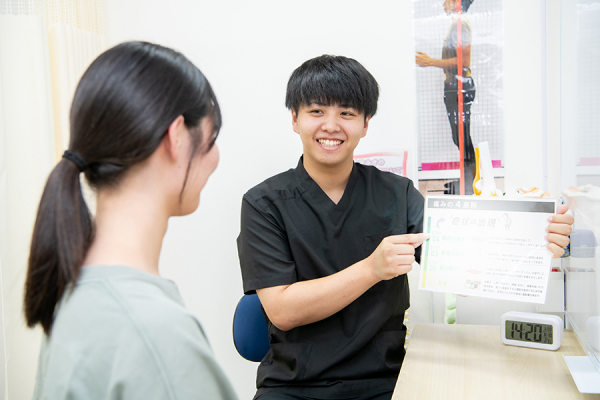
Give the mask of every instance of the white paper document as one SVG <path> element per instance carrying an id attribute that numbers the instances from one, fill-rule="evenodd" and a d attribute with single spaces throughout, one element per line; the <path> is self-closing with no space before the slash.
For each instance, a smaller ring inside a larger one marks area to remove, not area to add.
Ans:
<path id="1" fill-rule="evenodd" d="M 426 196 L 423 232 L 431 234 L 431 238 L 422 244 L 420 289 L 457 294 L 544 304 L 548 283 L 552 254 L 546 247 L 546 228 L 549 224 L 548 217 L 556 213 L 556 201 L 548 199 L 522 199 L 486 198 L 471 196 Z"/>

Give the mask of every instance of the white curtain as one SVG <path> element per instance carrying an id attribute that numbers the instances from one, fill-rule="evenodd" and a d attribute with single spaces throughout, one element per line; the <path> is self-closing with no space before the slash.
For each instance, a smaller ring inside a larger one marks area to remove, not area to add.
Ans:
<path id="1" fill-rule="evenodd" d="M 40 198 L 47 176 L 68 144 L 68 112 L 76 84 L 86 67 L 104 48 L 102 24 L 102 4 L 98 1 L 0 0 L 0 308 L 0 389 L 4 399 L 28 399 L 32 396 L 37 365 L 37 357 L 42 334 L 39 327 L 33 330 L 26 328 L 22 311 L 23 290 L 31 235 Z"/>

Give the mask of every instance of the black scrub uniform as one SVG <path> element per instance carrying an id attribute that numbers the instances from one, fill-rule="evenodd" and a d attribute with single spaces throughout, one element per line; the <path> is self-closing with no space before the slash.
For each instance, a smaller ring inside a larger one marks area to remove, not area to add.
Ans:
<path id="1" fill-rule="evenodd" d="M 298 167 L 272 177 L 248 191 L 243 197 L 238 248 L 245 294 L 253 293 L 258 289 L 316 279 L 336 273 L 369 256 L 384 238 L 391 235 L 422 232 L 423 198 L 409 179 L 368 166 L 355 163 L 342 198 L 336 206 L 304 169 L 301 157 Z M 404 347 L 406 328 L 403 323 L 405 310 L 409 307 L 409 290 L 406 274 L 390 280 L 379 282 L 341 311 L 323 320 L 282 332 L 268 320 L 270 350 L 258 367 L 257 395 L 274 392 L 320 399 L 342 399 L 393 391 L 405 352 Z M 420 247 L 415 256 L 419 260 Z"/>

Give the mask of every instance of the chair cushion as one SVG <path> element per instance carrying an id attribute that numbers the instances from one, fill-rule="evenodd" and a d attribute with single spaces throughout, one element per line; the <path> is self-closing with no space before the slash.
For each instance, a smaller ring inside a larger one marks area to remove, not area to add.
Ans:
<path id="1" fill-rule="evenodd" d="M 267 323 L 263 314 L 260 300 L 256 294 L 251 295 L 244 295 L 237 305 L 234 315 L 233 328 L 233 334 L 234 344 L 239 354 L 244 358 L 250 361 L 260 362 L 270 349 Z"/>

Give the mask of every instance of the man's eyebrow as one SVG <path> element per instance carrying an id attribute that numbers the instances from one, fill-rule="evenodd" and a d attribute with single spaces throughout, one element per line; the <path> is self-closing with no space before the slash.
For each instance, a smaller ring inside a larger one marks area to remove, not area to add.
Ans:
<path id="1" fill-rule="evenodd" d="M 307 107 L 316 106 L 323 107 L 327 107 L 332 105 L 336 105 L 341 108 L 345 108 L 354 110 L 357 112 L 361 112 L 359 108 L 353 105 L 346 103 L 341 103 L 343 104 L 332 102 L 334 103 L 325 103 L 319 100 L 320 101 L 313 101 L 308 104 L 307 103 Z"/>
<path id="2" fill-rule="evenodd" d="M 343 104 L 338 107 L 342 108 L 345 108 L 353 110 L 359 113 L 363 111 L 358 107 L 353 105 L 347 104 Z"/>

